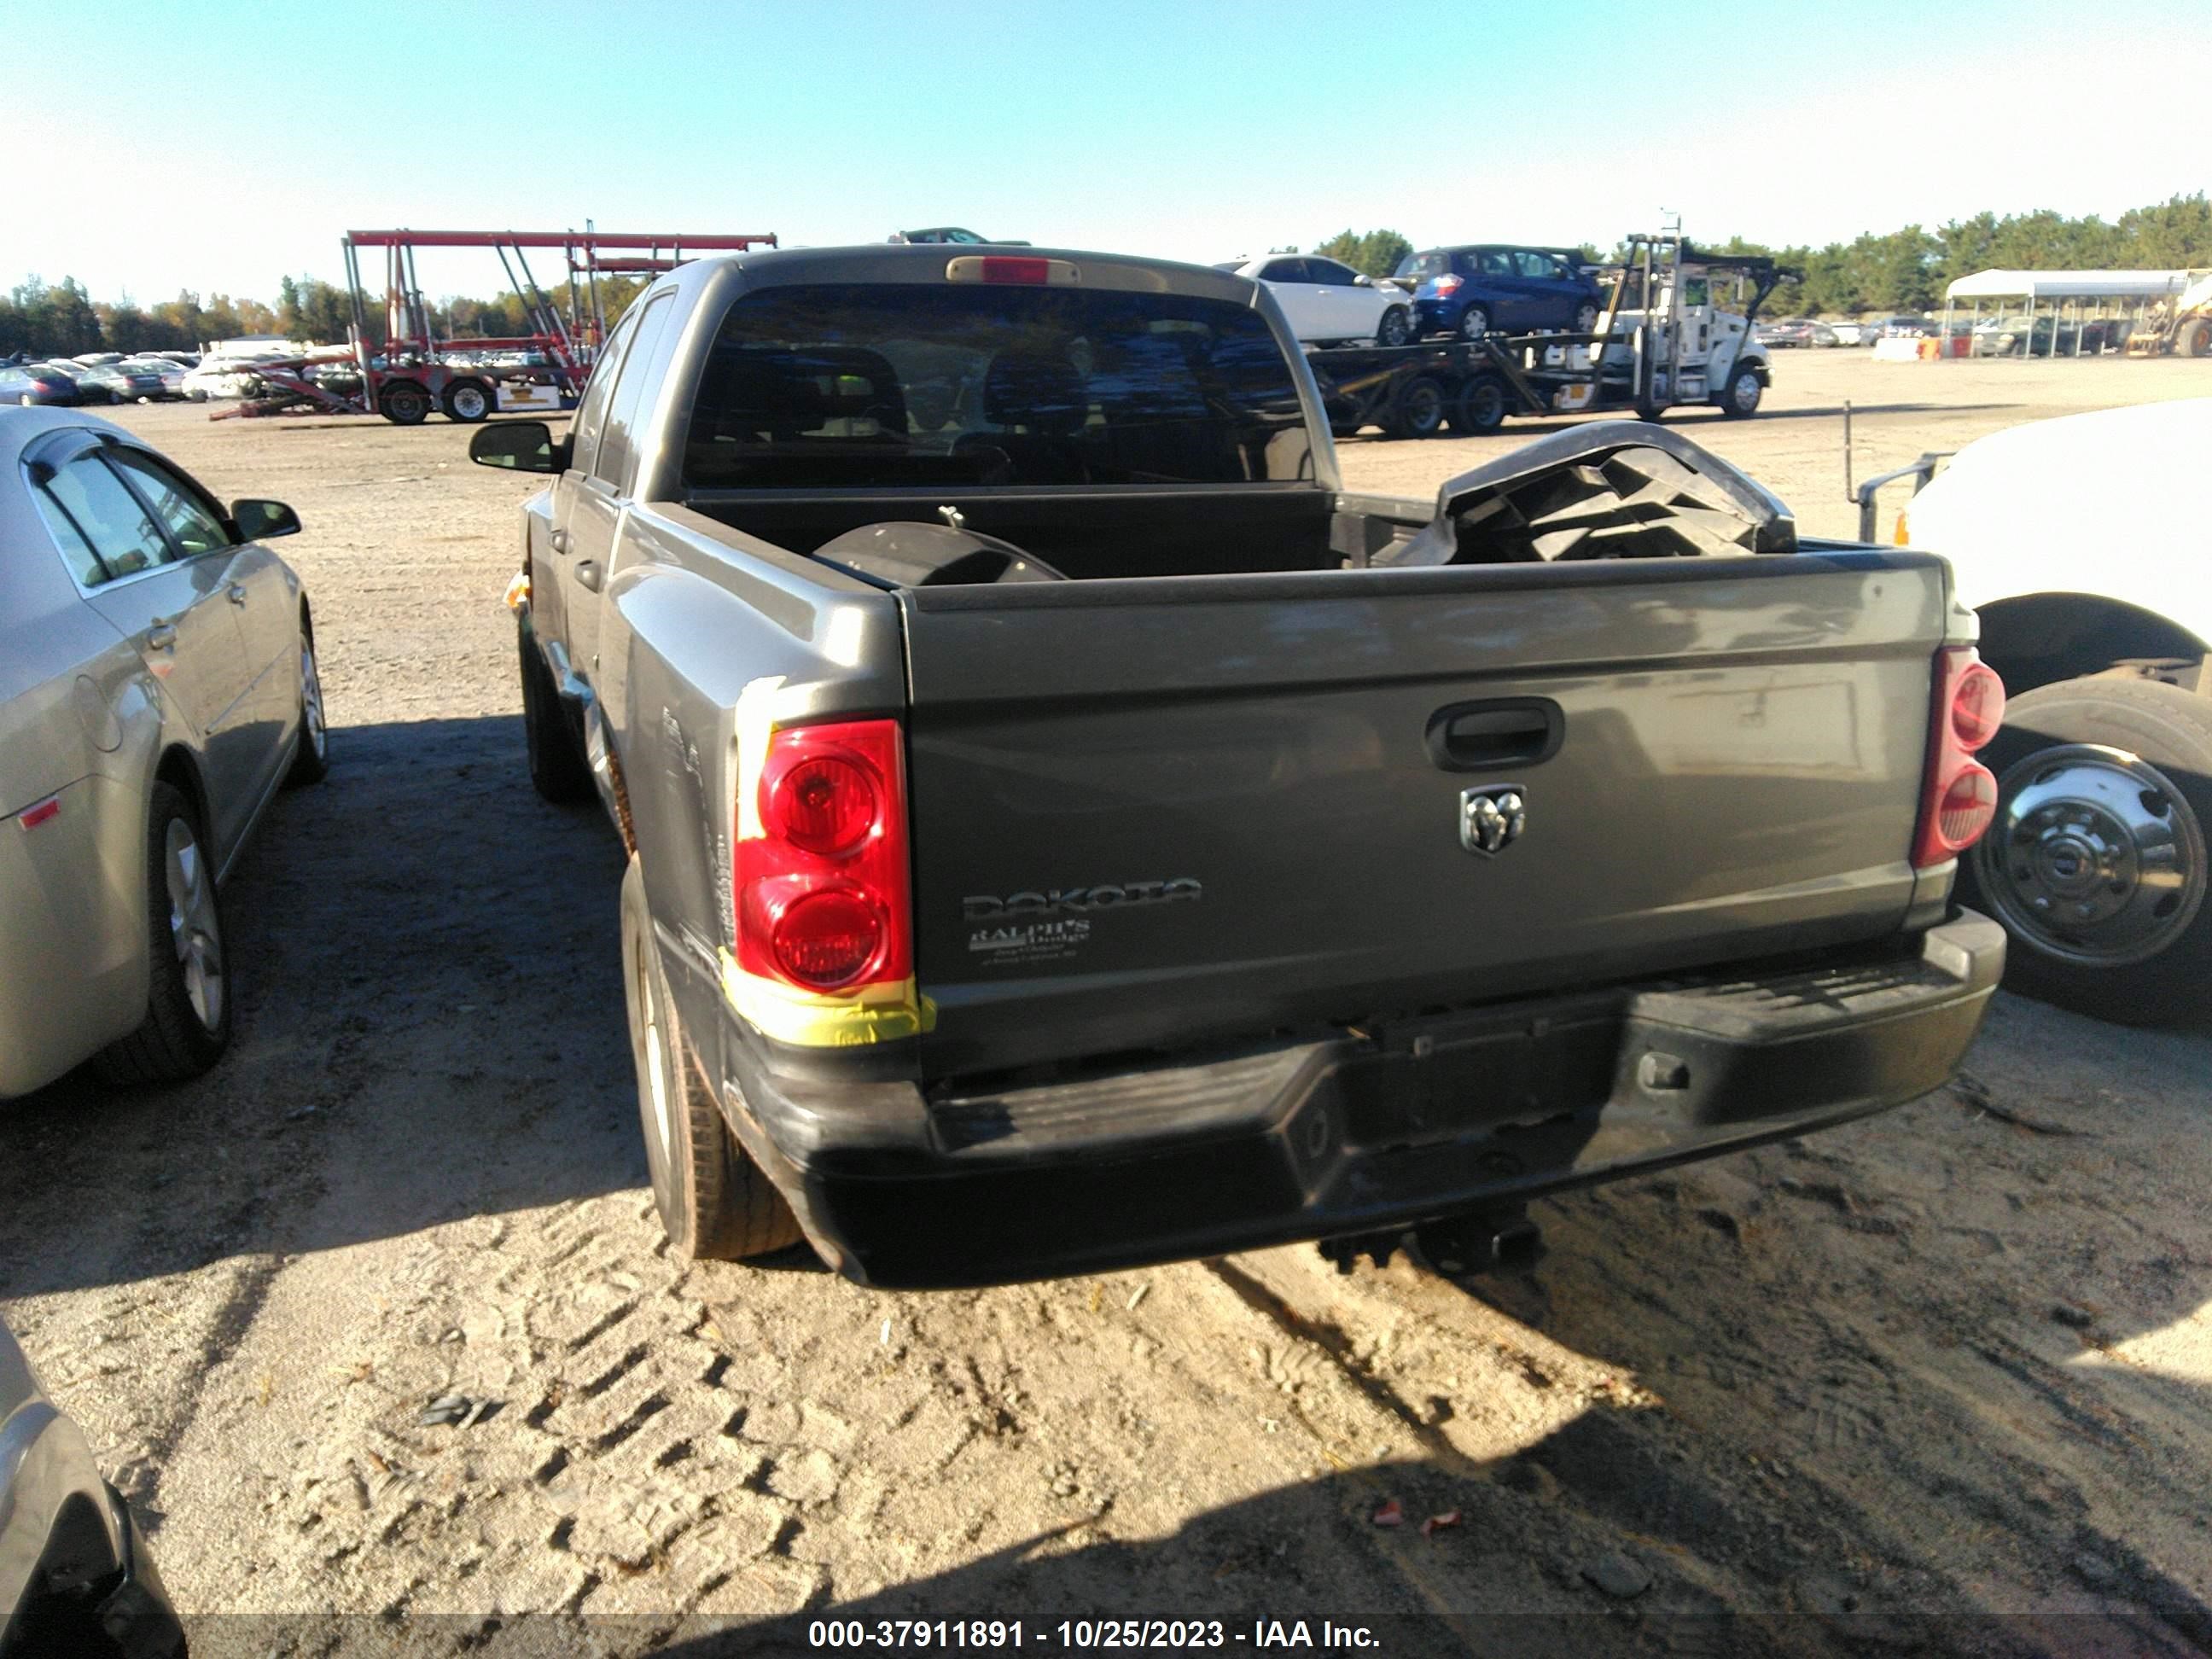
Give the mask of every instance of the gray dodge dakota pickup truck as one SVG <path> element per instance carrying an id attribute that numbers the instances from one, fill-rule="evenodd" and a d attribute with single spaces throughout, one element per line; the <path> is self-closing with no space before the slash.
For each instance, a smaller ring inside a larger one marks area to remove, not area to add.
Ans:
<path id="1" fill-rule="evenodd" d="M 601 799 L 632 855 L 620 900 L 630 1023 L 654 1194 L 675 1247 L 698 1256 L 745 1257 L 806 1240 L 848 1276 L 898 1288 L 1001 1283 L 1313 1239 L 1342 1261 L 1398 1241 L 1475 1267 L 1512 1248 L 1528 1197 L 1830 1126 L 1916 1098 L 1952 1076 L 2001 974 L 2001 931 L 1951 902 L 1956 856 L 1990 821 L 1995 788 L 1973 753 L 1996 730 L 2003 702 L 1940 559 L 1916 552 L 1801 539 L 1778 501 L 1673 430 L 1626 422 L 1571 427 L 1451 481 L 1431 503 L 1345 493 L 1316 386 L 1275 304 L 1252 282 L 1200 268 L 1086 252 L 909 246 L 752 253 L 690 262 L 657 281 L 612 330 L 569 431 L 502 422 L 474 434 L 477 461 L 551 475 L 526 507 L 520 651 L 532 777 L 550 799 Z"/>

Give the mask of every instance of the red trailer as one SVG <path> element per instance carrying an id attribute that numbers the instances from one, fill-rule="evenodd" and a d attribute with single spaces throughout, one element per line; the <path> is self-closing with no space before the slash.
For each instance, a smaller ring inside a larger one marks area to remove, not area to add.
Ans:
<path id="1" fill-rule="evenodd" d="M 254 362 L 250 370 L 266 389 L 210 416 L 213 419 L 281 413 L 380 414 L 397 424 L 419 424 L 438 408 L 454 422 L 477 422 L 500 409 L 558 410 L 575 405 L 607 325 L 599 281 L 603 275 L 659 273 L 702 252 L 777 246 L 774 234 L 601 233 L 587 227 L 583 232 L 368 230 L 347 232 L 341 244 L 355 314 L 347 343 L 294 358 Z M 416 251 L 423 247 L 492 249 L 497 252 L 511 289 L 522 299 L 531 329 L 523 334 L 500 337 L 438 338 L 416 276 Z M 364 306 L 361 252 L 383 250 L 386 315 L 383 343 L 374 343 Z M 527 258 L 530 250 L 560 250 L 565 267 L 566 306 L 558 305 L 538 283 Z"/>

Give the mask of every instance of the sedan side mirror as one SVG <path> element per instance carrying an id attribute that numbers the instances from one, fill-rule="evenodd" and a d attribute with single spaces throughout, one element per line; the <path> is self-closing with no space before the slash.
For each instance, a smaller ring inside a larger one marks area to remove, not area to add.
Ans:
<path id="1" fill-rule="evenodd" d="M 1371 287 L 1373 283 L 1370 276 L 1364 273 L 1355 275 L 1353 281 L 1355 285 L 1368 287 Z"/>
<path id="2" fill-rule="evenodd" d="M 296 514 L 289 505 L 274 500 L 243 499 L 232 503 L 232 520 L 241 542 L 254 542 L 298 533 L 302 527 Z"/>
<path id="3" fill-rule="evenodd" d="M 550 474 L 565 471 L 567 444 L 565 439 L 557 446 L 547 424 L 535 420 L 486 424 L 479 427 L 471 439 L 469 451 L 471 459 L 479 465 L 507 470 Z"/>

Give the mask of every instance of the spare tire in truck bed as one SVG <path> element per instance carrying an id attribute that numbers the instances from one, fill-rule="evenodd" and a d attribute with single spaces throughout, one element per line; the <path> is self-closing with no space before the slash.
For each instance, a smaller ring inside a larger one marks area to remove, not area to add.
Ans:
<path id="1" fill-rule="evenodd" d="M 900 586 L 1065 580 L 1064 574 L 1005 540 L 951 525 L 913 521 L 888 521 L 862 526 L 837 536 L 817 549 L 814 556 Z"/>

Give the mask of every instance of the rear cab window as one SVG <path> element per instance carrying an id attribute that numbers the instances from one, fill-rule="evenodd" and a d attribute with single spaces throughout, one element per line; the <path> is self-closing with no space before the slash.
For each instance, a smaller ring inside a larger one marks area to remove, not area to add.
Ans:
<path id="1" fill-rule="evenodd" d="M 687 488 L 809 489 L 913 486 L 1146 485 L 1296 481 L 1310 469 L 1310 444 L 1294 373 L 1264 319 L 1247 305 L 1178 294 L 983 284 L 828 283 L 763 289 L 732 303 L 703 368 L 684 448 Z"/>

